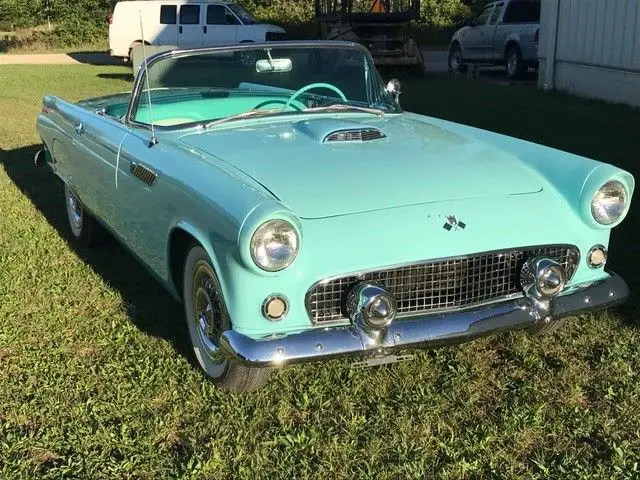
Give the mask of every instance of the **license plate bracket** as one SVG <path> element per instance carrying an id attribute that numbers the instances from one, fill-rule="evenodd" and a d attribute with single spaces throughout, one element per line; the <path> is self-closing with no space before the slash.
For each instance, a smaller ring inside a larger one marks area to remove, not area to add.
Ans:
<path id="1" fill-rule="evenodd" d="M 410 354 L 400 355 L 389 354 L 387 355 L 377 355 L 368 357 L 360 361 L 352 363 L 351 368 L 359 368 L 372 367 L 396 363 L 404 362 L 413 360 L 415 356 Z"/>

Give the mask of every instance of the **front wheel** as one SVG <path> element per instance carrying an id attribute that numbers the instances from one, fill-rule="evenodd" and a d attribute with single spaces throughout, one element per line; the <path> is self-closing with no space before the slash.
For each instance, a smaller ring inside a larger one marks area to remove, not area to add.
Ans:
<path id="1" fill-rule="evenodd" d="M 464 73 L 465 68 L 464 66 L 461 49 L 458 44 L 454 44 L 450 49 L 448 57 L 448 68 L 450 72 L 455 73 Z"/>
<path id="2" fill-rule="evenodd" d="M 256 62 L 258 58 L 257 52 L 253 50 L 242 50 L 235 53 L 235 57 L 236 61 L 240 62 L 243 66 L 248 67 L 254 67 Z M 255 42 L 248 41 L 244 41 L 240 44 L 250 44 Z"/>
<path id="3" fill-rule="evenodd" d="M 202 369 L 213 382 L 222 388 L 236 393 L 254 391 L 266 384 L 270 373 L 269 369 L 245 366 L 236 360 L 226 358 L 219 349 L 219 341 L 221 334 L 232 327 L 222 295 L 220 284 L 212 266 L 211 261 L 206 251 L 199 245 L 195 245 L 190 248 L 185 261 L 183 283 L 183 298 L 188 329 L 195 356 Z"/>

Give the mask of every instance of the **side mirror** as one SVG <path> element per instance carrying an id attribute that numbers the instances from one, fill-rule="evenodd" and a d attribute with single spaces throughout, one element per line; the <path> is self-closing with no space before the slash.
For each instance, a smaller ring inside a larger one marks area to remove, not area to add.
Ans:
<path id="1" fill-rule="evenodd" d="M 395 79 L 391 79 L 388 83 L 386 87 L 386 91 L 391 95 L 396 103 L 399 104 L 399 99 L 401 92 L 401 84 L 399 80 Z"/>

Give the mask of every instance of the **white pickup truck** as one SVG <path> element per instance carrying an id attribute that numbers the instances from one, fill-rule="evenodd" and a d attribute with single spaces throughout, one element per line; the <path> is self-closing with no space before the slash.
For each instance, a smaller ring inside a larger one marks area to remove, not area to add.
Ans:
<path id="1" fill-rule="evenodd" d="M 121 1 L 116 4 L 114 10 L 108 17 L 110 52 L 112 56 L 130 59 L 137 46 L 145 45 L 186 49 L 227 44 L 248 43 L 283 40 L 286 36 L 285 30 L 278 26 L 260 23 L 238 4 L 231 0 L 146 0 L 142 1 Z"/>
<path id="2" fill-rule="evenodd" d="M 520 76 L 530 67 L 538 68 L 537 58 L 541 4 L 540 0 L 503 0 L 488 3 L 481 14 L 455 33 L 450 44 L 448 62 L 450 71 L 462 72 L 468 63 L 481 64 L 504 65 L 507 75 L 511 80 Z"/>

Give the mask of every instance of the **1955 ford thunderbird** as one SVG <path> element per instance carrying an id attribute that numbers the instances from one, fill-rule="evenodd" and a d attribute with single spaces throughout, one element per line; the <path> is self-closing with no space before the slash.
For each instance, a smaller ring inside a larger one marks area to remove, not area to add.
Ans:
<path id="1" fill-rule="evenodd" d="M 262 386 L 273 366 L 359 354 L 366 365 L 402 360 L 397 351 L 461 342 L 498 331 L 521 329 L 540 335 L 554 330 L 568 315 L 621 302 L 629 295 L 625 281 L 605 268 L 610 231 L 626 217 L 634 186 L 634 177 L 619 168 L 520 140 L 434 118 L 403 112 L 399 105 L 400 85 L 396 80 L 384 85 L 367 50 L 356 44 L 338 42 L 283 42 L 167 52 L 150 57 L 140 70 L 131 93 L 91 99 L 74 104 L 47 95 L 37 125 L 45 148 L 36 155 L 36 164 L 47 163 L 64 184 L 68 218 L 73 238 L 89 246 L 105 229 L 124 244 L 184 306 L 190 338 L 201 368 L 220 386 L 237 392 Z"/>

